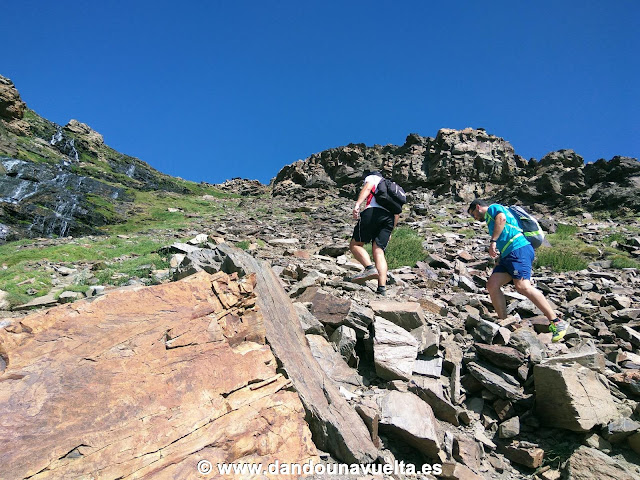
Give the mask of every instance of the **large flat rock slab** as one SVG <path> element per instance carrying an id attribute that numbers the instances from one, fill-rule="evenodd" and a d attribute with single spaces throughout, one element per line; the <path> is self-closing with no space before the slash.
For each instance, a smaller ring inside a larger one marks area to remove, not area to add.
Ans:
<path id="1" fill-rule="evenodd" d="M 13 479 L 110 478 L 195 479 L 198 461 L 222 462 L 249 461 L 268 463 L 274 461 L 303 462 L 317 457 L 298 394 L 286 389 L 291 382 L 276 372 L 277 363 L 266 342 L 262 315 L 255 304 L 253 276 L 242 282 L 223 273 L 212 276 L 202 272 L 179 282 L 151 287 L 138 287 L 114 291 L 104 296 L 59 307 L 23 318 L 20 323 L 0 330 L 0 348 L 7 365 L 0 375 L 0 477 Z"/>
<path id="2" fill-rule="evenodd" d="M 597 373 L 590 369 L 579 365 L 546 364 L 534 366 L 534 376 L 536 396 L 536 406 L 539 417 L 544 424 L 579 432 L 587 432 L 597 425 L 604 425 L 619 416 L 617 409 L 610 391 L 600 378 Z"/>
<path id="3" fill-rule="evenodd" d="M 338 387 L 314 358 L 300 323 L 297 312 L 273 271 L 267 264 L 252 257 L 239 249 L 220 245 L 228 256 L 226 263 L 256 276 L 256 300 L 264 318 L 266 334 L 269 344 L 289 377 L 305 408 L 309 425 L 315 445 L 345 463 L 371 463 L 378 458 L 378 451 L 372 441 L 367 427 L 356 411 L 350 406 L 339 391 Z"/>

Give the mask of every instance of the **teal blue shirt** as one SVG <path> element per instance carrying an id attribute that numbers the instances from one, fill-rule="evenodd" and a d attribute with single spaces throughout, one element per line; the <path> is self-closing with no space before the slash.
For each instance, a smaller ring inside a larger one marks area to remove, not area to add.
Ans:
<path id="1" fill-rule="evenodd" d="M 485 220 L 487 224 L 489 233 L 492 238 L 494 229 L 496 216 L 500 213 L 504 214 L 506 218 L 506 224 L 501 234 L 496 241 L 496 248 L 503 258 L 516 249 L 529 245 L 529 242 L 523 234 L 516 219 L 507 208 L 499 204 L 491 204 L 485 215 Z"/>

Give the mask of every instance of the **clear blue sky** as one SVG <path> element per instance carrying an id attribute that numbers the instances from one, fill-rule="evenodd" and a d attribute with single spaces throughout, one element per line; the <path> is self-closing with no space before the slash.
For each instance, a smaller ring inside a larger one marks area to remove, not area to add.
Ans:
<path id="1" fill-rule="evenodd" d="M 77 1 L 7 0 L 0 13 L 2 39 L 0 74 L 12 79 L 29 107 L 62 126 L 73 117 L 103 134 L 107 144 L 124 153 L 138 157 L 163 172 L 191 180 L 217 183 L 238 176 L 268 182 L 283 166 L 322 150 L 352 143 L 402 145 L 409 132 L 434 137 L 440 128 L 483 127 L 490 133 L 510 141 L 519 155 L 539 158 L 559 148 L 573 148 L 588 161 L 620 155 L 640 157 L 640 4 L 639 0 L 435 1 L 204 1 L 129 0 Z"/>

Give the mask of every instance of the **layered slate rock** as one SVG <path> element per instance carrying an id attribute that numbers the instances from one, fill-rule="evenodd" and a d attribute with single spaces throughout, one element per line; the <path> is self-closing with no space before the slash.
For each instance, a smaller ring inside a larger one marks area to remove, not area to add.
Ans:
<path id="1" fill-rule="evenodd" d="M 605 424 L 619 416 L 610 392 L 600 379 L 597 373 L 588 368 L 577 365 L 546 364 L 534 366 L 534 378 L 536 394 L 536 406 L 538 415 L 543 423 L 559 428 L 563 428 L 578 432 L 587 432 L 596 425 Z"/>
<path id="2" fill-rule="evenodd" d="M 312 353 L 315 359 L 330 378 L 339 385 L 343 384 L 346 388 L 350 386 L 354 387 L 363 386 L 363 381 L 362 376 L 358 374 L 357 370 L 349 367 L 345 360 L 324 337 L 317 335 L 306 335 Z"/>
<path id="3" fill-rule="evenodd" d="M 628 480 L 635 480 L 639 477 L 620 462 L 616 461 L 610 457 L 596 449 L 584 446 L 580 446 L 571 456 L 568 460 L 564 472 L 567 478 L 574 480 L 591 480 L 595 479 Z"/>
<path id="4" fill-rule="evenodd" d="M 400 438 L 405 442 L 431 457 L 436 457 L 440 449 L 437 425 L 433 412 L 430 406 L 416 395 L 410 392 L 391 391 L 377 399 L 380 410 L 379 432 L 384 433 L 389 433 Z"/>
<path id="5" fill-rule="evenodd" d="M 409 380 L 413 372 L 419 344 L 417 340 L 407 331 L 393 323 L 380 317 L 376 317 L 374 321 L 374 358 L 376 374 L 381 378 L 388 380 L 402 379 Z"/>
<path id="6" fill-rule="evenodd" d="M 230 462 L 237 460 L 269 463 L 275 460 L 297 462 L 315 459 L 316 451 L 304 418 L 305 411 L 296 393 L 285 389 L 291 382 L 276 372 L 277 363 L 265 341 L 263 318 L 252 294 L 255 283 L 253 276 L 242 282 L 223 273 L 212 276 L 202 272 L 176 283 L 144 288 L 139 287 L 117 290 L 96 299 L 58 307 L 23 318 L 19 324 L 0 331 L 0 344 L 8 365 L 0 377 L 0 461 L 3 478 L 126 478 L 193 478 L 197 461 Z"/>
<path id="7" fill-rule="evenodd" d="M 272 270 L 265 263 L 255 259 L 239 249 L 226 248 L 227 258 L 222 267 L 240 269 L 257 278 L 256 292 L 258 305 L 263 315 L 267 339 L 274 353 L 291 380 L 305 408 L 306 415 L 315 445 L 322 450 L 330 452 L 334 457 L 348 463 L 372 463 L 378 456 L 378 452 L 372 441 L 367 427 L 356 411 L 348 404 L 334 383 L 314 358 L 299 322 L 298 313 Z"/>
<path id="8" fill-rule="evenodd" d="M 475 363 L 469 363 L 467 367 L 469 371 L 486 389 L 504 399 L 520 400 L 524 398 L 524 390 L 518 381 L 512 376 L 498 370 L 487 365 L 482 365 Z"/>
<path id="9" fill-rule="evenodd" d="M 409 331 L 422 326 L 426 323 L 424 312 L 419 303 L 415 302 L 374 301 L 371 301 L 370 306 L 375 315 L 379 316 Z"/>
<path id="10" fill-rule="evenodd" d="M 301 302 L 310 302 L 313 306 L 311 311 L 316 318 L 326 325 L 336 328 L 343 323 L 351 308 L 351 300 L 336 297 L 317 287 L 310 287 L 297 299 Z"/>

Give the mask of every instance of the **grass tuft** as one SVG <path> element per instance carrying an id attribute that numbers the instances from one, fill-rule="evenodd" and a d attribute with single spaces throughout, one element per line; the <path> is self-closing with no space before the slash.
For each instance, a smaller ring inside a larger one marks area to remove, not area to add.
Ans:
<path id="1" fill-rule="evenodd" d="M 574 271 L 586 269 L 588 262 L 585 257 L 572 251 L 558 247 L 541 247 L 536 253 L 536 258 L 534 264 L 534 268 L 543 266 L 548 267 L 557 272 Z"/>
<path id="2" fill-rule="evenodd" d="M 426 258 L 427 254 L 426 250 L 422 247 L 423 238 L 409 227 L 403 226 L 394 229 L 385 253 L 389 270 L 405 266 L 414 267 L 417 261 L 422 261 Z M 372 255 L 371 244 L 365 246 L 370 256 Z"/>

